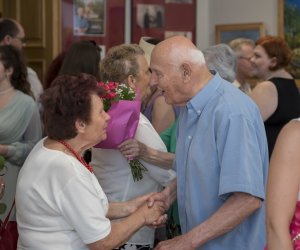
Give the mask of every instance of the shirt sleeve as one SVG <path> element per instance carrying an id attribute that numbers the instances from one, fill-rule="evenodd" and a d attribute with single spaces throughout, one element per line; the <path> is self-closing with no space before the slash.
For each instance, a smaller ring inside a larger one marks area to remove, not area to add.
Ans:
<path id="1" fill-rule="evenodd" d="M 96 178 L 89 179 L 85 176 L 80 175 L 71 179 L 66 185 L 59 197 L 58 204 L 63 216 L 66 220 L 77 232 L 85 244 L 90 244 L 102 239 L 110 233 L 111 229 L 110 220 L 106 216 L 108 206 L 108 202 L 106 197 Z"/>
<path id="2" fill-rule="evenodd" d="M 259 135 L 256 130 L 254 124 L 241 115 L 232 115 L 228 120 L 227 124 L 221 124 L 218 133 L 217 139 L 218 155 L 220 163 L 220 173 L 219 194 L 221 198 L 225 198 L 233 192 L 243 192 L 264 199 L 265 197 L 265 188 L 263 174 L 263 161 L 259 146 Z"/>
<path id="3" fill-rule="evenodd" d="M 142 117 L 142 119 L 139 123 L 135 137 L 137 140 L 145 144 L 150 147 L 160 151 L 167 152 L 166 146 L 156 131 L 148 120 L 144 117 Z M 171 169 L 167 170 L 154 165 L 142 160 L 140 160 L 141 162 L 148 170 L 149 175 L 155 180 L 163 186 L 169 185 L 167 184 L 176 177 L 176 173 L 175 171 Z"/>
<path id="4" fill-rule="evenodd" d="M 39 112 L 37 107 L 33 110 L 32 116 L 24 133 L 22 140 L 8 145 L 8 152 L 7 157 L 9 161 L 16 165 L 21 166 L 24 162 L 31 150 L 37 142 L 38 141 L 42 138 L 42 130 L 40 117 Z"/>

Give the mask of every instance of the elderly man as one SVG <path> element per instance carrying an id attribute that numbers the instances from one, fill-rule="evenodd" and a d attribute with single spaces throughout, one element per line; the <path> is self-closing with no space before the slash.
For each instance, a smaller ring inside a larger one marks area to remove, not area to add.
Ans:
<path id="1" fill-rule="evenodd" d="M 1 19 L 0 20 L 0 45 L 11 45 L 21 51 L 22 49 L 25 45 L 25 33 L 23 27 L 15 20 L 7 18 L 3 18 Z M 35 71 L 29 67 L 27 67 L 27 80 L 30 84 L 31 86 L 31 90 L 35 98 L 37 101 L 39 97 L 42 92 L 43 92 L 43 88 L 41 83 Z"/>
<path id="2" fill-rule="evenodd" d="M 233 83 L 234 85 L 244 92 L 244 93 L 249 94 L 251 93 L 251 89 L 250 84 L 246 81 L 250 78 L 253 78 L 255 73 L 254 70 L 253 66 L 250 60 L 254 53 L 254 41 L 250 39 L 244 38 L 239 38 L 232 40 L 229 44 L 229 45 L 236 54 L 237 58 L 237 72 L 236 79 Z"/>
<path id="3" fill-rule="evenodd" d="M 149 207 L 154 199 L 164 200 L 167 209 L 177 195 L 181 228 L 184 235 L 159 243 L 156 249 L 190 249 L 213 250 L 219 249 L 226 250 L 243 250 L 263 249 L 265 242 L 265 209 L 264 205 L 268 160 L 268 153 L 266 137 L 263 123 L 259 110 L 253 101 L 217 74 L 212 75 L 206 65 L 202 52 L 187 38 L 180 36 L 175 36 L 157 44 L 152 53 L 150 67 L 152 72 L 151 79 L 151 85 L 157 85 L 163 92 L 167 103 L 185 106 L 180 113 L 178 124 L 178 133 L 175 164 L 177 172 L 177 181 L 173 181 L 160 195 L 156 195 L 150 200 Z"/>

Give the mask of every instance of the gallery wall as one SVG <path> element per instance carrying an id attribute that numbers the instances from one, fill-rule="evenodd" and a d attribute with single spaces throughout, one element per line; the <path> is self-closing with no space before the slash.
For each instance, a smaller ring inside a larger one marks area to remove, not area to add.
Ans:
<path id="1" fill-rule="evenodd" d="M 263 22 L 266 28 L 266 34 L 274 35 L 278 35 L 278 19 L 277 0 L 225 0 L 196 0 L 197 4 L 197 13 L 196 20 L 197 24 L 196 29 L 196 40 L 197 46 L 201 49 L 205 48 L 211 45 L 215 44 L 215 25 L 220 24 L 231 24 L 252 23 Z M 125 27 L 126 28 L 125 39 L 126 43 L 130 42 L 130 25 L 131 11 L 130 13 L 131 0 L 125 0 L 126 16 L 127 21 Z"/>
<path id="2" fill-rule="evenodd" d="M 234 24 L 260 22 L 264 22 L 266 29 L 266 33 L 272 35 L 277 35 L 278 23 L 277 0 L 229 0 L 197 0 L 197 14 L 198 12 L 197 21 L 197 44 L 200 49 L 204 48 L 215 43 L 215 24 Z"/>

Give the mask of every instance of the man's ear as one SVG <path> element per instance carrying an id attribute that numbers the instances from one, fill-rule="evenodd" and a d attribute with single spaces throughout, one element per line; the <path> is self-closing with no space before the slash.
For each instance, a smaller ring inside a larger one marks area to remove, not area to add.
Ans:
<path id="1" fill-rule="evenodd" d="M 9 35 L 6 35 L 3 39 L 1 43 L 1 45 L 10 45 L 12 41 L 13 38 Z"/>
<path id="2" fill-rule="evenodd" d="M 85 130 L 86 125 L 84 121 L 77 119 L 75 123 L 76 131 L 77 129 L 78 133 L 83 133 Z"/>
<path id="3" fill-rule="evenodd" d="M 189 64 L 187 63 L 183 63 L 180 67 L 181 72 L 183 80 L 186 81 L 186 80 L 190 80 L 191 76 L 191 68 Z"/>

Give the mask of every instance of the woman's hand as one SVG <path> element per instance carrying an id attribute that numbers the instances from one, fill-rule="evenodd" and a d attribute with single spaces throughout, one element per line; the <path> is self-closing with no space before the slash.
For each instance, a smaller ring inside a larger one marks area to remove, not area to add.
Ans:
<path id="1" fill-rule="evenodd" d="M 7 155 L 8 151 L 8 149 L 6 145 L 4 145 L 0 144 L 0 155 L 5 156 Z"/>
<path id="2" fill-rule="evenodd" d="M 128 201 L 128 209 L 129 215 L 133 213 L 146 202 L 150 199 L 150 197 L 154 195 L 158 195 L 160 193 L 155 193 L 153 192 L 146 195 L 138 197 L 132 200 Z M 162 226 L 166 223 L 168 216 L 167 218 L 167 214 L 163 214 L 155 221 L 150 225 L 153 227 L 158 227 Z M 149 224 L 148 226 L 150 226 Z"/>
<path id="3" fill-rule="evenodd" d="M 124 156 L 124 157 L 128 159 L 141 158 L 141 157 L 143 153 L 146 149 L 146 145 L 134 139 L 130 139 L 125 141 L 118 146 L 118 148 L 120 151 Z"/>
<path id="4" fill-rule="evenodd" d="M 127 207 L 128 215 L 132 214 L 133 213 L 140 207 L 144 204 L 145 204 L 148 199 L 153 195 L 156 194 L 153 192 L 145 195 L 141 196 L 140 196 L 127 202 Z"/>
<path id="5" fill-rule="evenodd" d="M 152 207 L 148 207 L 148 206 L 146 203 L 140 207 L 137 211 L 137 213 L 140 213 L 143 217 L 145 221 L 145 224 L 149 226 L 153 226 L 153 224 L 163 220 L 163 218 L 167 218 L 163 215 L 165 214 L 165 210 L 162 202 L 158 201 L 155 201 Z"/>

